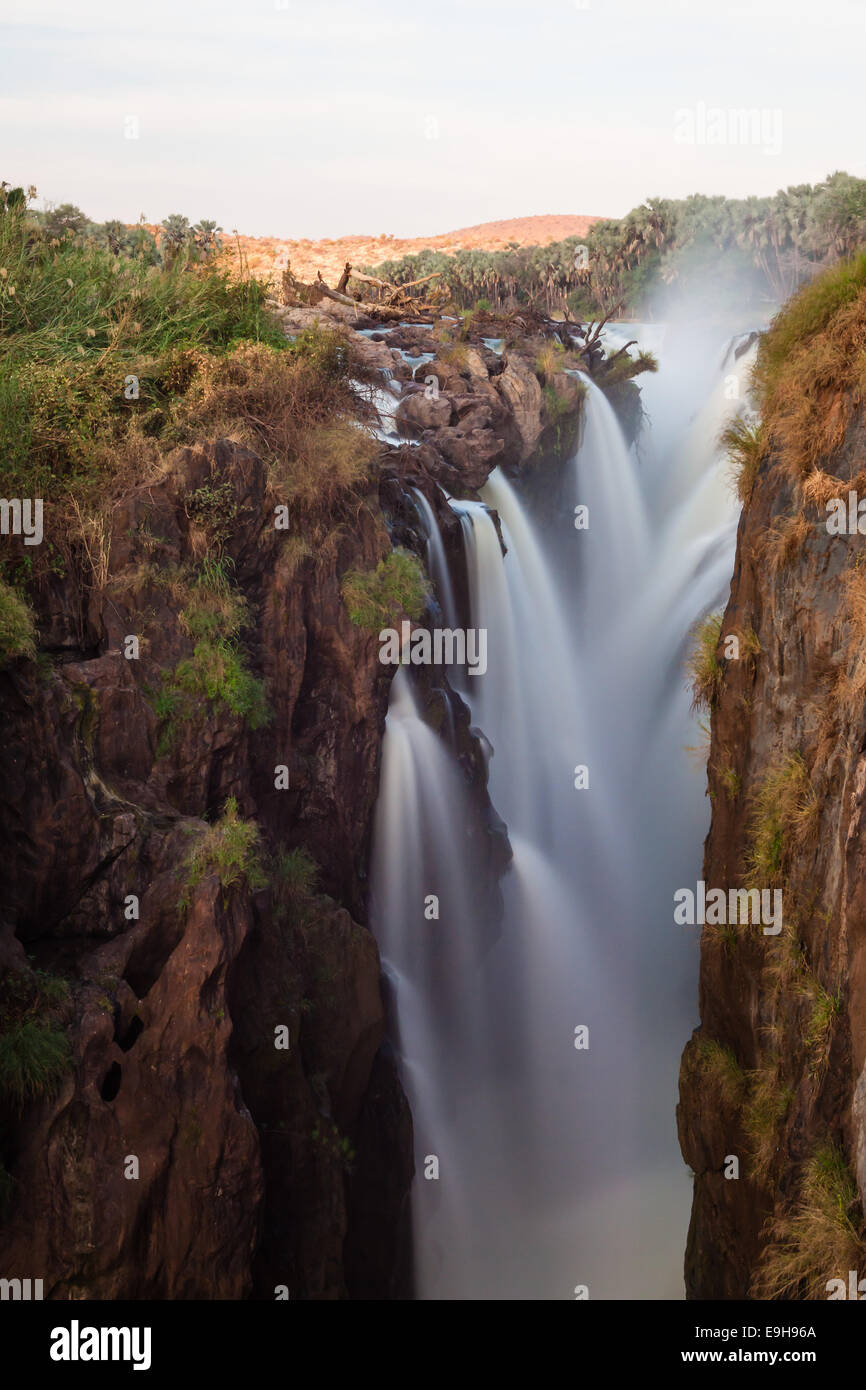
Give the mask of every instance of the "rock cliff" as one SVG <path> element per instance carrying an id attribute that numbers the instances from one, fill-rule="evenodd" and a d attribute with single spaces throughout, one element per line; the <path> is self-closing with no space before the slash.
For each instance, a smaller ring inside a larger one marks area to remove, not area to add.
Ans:
<path id="1" fill-rule="evenodd" d="M 707 886 L 782 891 L 782 931 L 749 924 L 704 927 L 701 945 L 700 1027 L 685 1051 L 681 1072 L 679 1126 L 683 1154 L 695 1173 L 695 1195 L 686 1259 L 686 1292 L 692 1298 L 828 1297 L 829 1281 L 864 1269 L 863 1204 L 866 1197 L 866 883 L 863 863 L 866 774 L 862 534 L 828 528 L 833 499 L 864 492 L 866 425 L 854 362 L 866 312 L 862 286 L 836 271 L 799 296 L 779 317 L 760 348 L 755 387 L 763 422 L 734 438 L 744 502 L 730 600 L 712 639 L 700 694 L 713 707 L 708 779 L 713 814 L 702 871 Z"/>
<path id="2" fill-rule="evenodd" d="M 374 574 L 396 543 L 423 554 L 424 540 L 411 488 L 420 488 L 443 519 L 446 543 L 458 554 L 454 522 L 440 487 L 471 497 L 498 463 L 512 471 L 550 465 L 576 437 L 581 393 L 571 377 L 553 377 L 545 395 L 529 349 L 495 352 L 476 342 L 438 361 L 420 329 L 402 328 L 403 352 L 356 337 L 356 350 L 372 373 L 383 367 L 406 384 L 369 481 L 313 524 L 277 529 L 278 501 L 262 458 L 235 438 L 215 437 L 173 451 L 155 477 L 114 497 L 99 545 L 86 545 L 63 574 L 44 569 L 31 592 L 39 633 L 39 659 L 14 658 L 0 670 L 4 755 L 0 839 L 15 867 L 0 921 L 0 982 L 8 1027 L 63 1052 L 66 1062 L 39 1094 L 2 1090 L 0 1269 L 43 1279 L 50 1298 L 274 1298 L 394 1298 L 411 1294 L 407 1202 L 413 1171 L 411 1120 L 388 1042 L 377 946 L 366 925 L 370 839 L 391 670 L 379 662 L 376 635 L 351 619 L 342 592 L 346 573 Z M 487 798 L 485 764 L 464 705 L 440 671 L 426 676 L 431 723 L 443 699 L 451 703 L 459 762 L 472 788 L 480 882 L 491 895 L 509 856 L 506 834 Z M 430 400 L 406 361 L 426 353 L 439 393 Z M 288 332 L 346 318 L 297 310 Z M 6 557 L 26 554 L 10 537 Z"/>

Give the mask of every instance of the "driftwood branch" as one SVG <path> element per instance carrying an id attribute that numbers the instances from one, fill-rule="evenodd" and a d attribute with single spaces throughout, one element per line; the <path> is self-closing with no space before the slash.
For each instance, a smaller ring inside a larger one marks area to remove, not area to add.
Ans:
<path id="1" fill-rule="evenodd" d="M 588 329 L 585 342 L 587 347 L 593 346 L 598 340 L 604 327 L 609 320 L 624 305 L 624 300 L 620 300 L 611 308 L 597 324 L 595 322 L 591 323 Z"/>
<path id="2" fill-rule="evenodd" d="M 612 363 L 625 353 L 629 347 L 637 345 L 638 340 L 631 340 L 610 357 L 606 359 L 608 364 Z"/>
<path id="3" fill-rule="evenodd" d="M 353 308 L 357 313 L 386 320 L 400 320 L 408 313 L 418 317 L 427 318 L 436 311 L 435 306 L 414 298 L 407 292 L 412 288 L 438 278 L 441 273 L 436 272 L 399 286 L 372 276 L 354 272 L 351 265 L 347 260 L 336 288 L 328 287 L 319 270 L 315 281 L 310 284 L 297 280 L 290 267 L 284 272 L 282 286 L 284 303 L 298 302 L 315 303 L 324 297 Z M 385 302 L 361 300 L 346 293 L 350 278 L 380 288 L 388 296 Z"/>

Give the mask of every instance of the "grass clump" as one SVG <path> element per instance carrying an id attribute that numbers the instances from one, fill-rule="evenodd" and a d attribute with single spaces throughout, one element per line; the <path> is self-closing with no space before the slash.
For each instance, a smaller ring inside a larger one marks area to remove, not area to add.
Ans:
<path id="1" fill-rule="evenodd" d="M 769 1180 L 778 1150 L 780 1128 L 789 1110 L 793 1097 L 791 1090 L 781 1082 L 777 1063 L 752 1070 L 747 1074 L 748 1094 L 742 1116 L 743 1127 L 750 1145 L 753 1176 L 758 1183 L 766 1184 Z"/>
<path id="2" fill-rule="evenodd" d="M 246 665 L 245 657 L 235 642 L 225 638 L 197 642 L 192 656 L 181 661 L 176 668 L 171 679 L 177 697 L 171 707 L 171 715 L 181 714 L 182 696 L 190 696 L 193 702 L 202 698 L 217 706 L 223 706 L 240 718 L 254 731 L 270 722 L 272 714 L 266 698 L 264 682 L 252 675 Z"/>
<path id="3" fill-rule="evenodd" d="M 4 459 L 5 486 L 11 495 L 40 496 L 49 487 L 58 507 L 63 493 L 73 491 L 82 502 L 99 496 L 100 482 L 115 476 L 129 436 L 143 424 L 145 436 L 160 435 L 168 419 L 167 402 L 181 387 L 176 378 L 177 362 L 191 355 L 230 354 L 240 343 L 251 341 L 288 349 L 289 345 L 266 307 L 266 288 L 250 278 L 238 280 L 213 262 L 154 265 L 133 243 L 120 254 L 79 234 L 52 235 L 24 205 L 0 218 L 0 449 Z"/>
<path id="4" fill-rule="evenodd" d="M 827 1297 L 827 1284 L 832 1279 L 842 1279 L 847 1287 L 849 1269 L 861 1269 L 864 1255 L 862 1214 L 856 1184 L 842 1151 L 834 1144 L 828 1143 L 818 1149 L 805 1166 L 798 1202 L 792 1212 L 774 1221 L 770 1229 L 771 1241 L 765 1251 L 753 1282 L 753 1297 L 774 1299 L 790 1298 L 815 1300 Z"/>
<path id="5" fill-rule="evenodd" d="M 34 659 L 36 654 L 36 633 L 34 615 L 29 605 L 20 592 L 0 579 L 0 665 L 19 657 Z"/>
<path id="6" fill-rule="evenodd" d="M 790 298 L 760 342 L 751 384 L 760 402 L 768 444 L 773 446 L 790 476 L 800 483 L 814 471 L 823 471 L 844 444 L 855 403 L 859 401 L 866 377 L 866 251 L 833 266 Z"/>
<path id="7" fill-rule="evenodd" d="M 420 561 L 411 552 L 399 547 L 393 550 L 371 571 L 350 570 L 343 577 L 341 585 L 342 597 L 354 625 L 375 633 L 404 619 L 418 620 L 423 612 L 429 595 L 429 583 Z"/>
<path id="8" fill-rule="evenodd" d="M 856 563 L 844 576 L 845 616 L 848 630 L 847 661 L 840 669 L 835 690 L 835 698 L 840 707 L 850 715 L 859 717 L 866 694 L 866 569 Z"/>
<path id="9" fill-rule="evenodd" d="M 276 878 L 279 886 L 283 888 L 289 896 L 302 896 L 311 894 L 315 890 L 319 871 L 318 866 L 308 851 L 302 847 L 280 852 L 276 861 Z"/>
<path id="10" fill-rule="evenodd" d="M 785 381 L 790 360 L 828 329 L 841 310 L 858 299 L 866 288 L 866 251 L 851 259 L 839 262 L 797 292 L 784 306 L 759 344 L 754 380 L 764 398 L 768 398 Z"/>
<path id="11" fill-rule="evenodd" d="M 724 678 L 724 666 L 718 655 L 724 613 L 720 612 L 706 616 L 695 628 L 693 649 L 687 664 L 692 693 L 692 709 L 711 709 L 720 695 Z"/>
<path id="12" fill-rule="evenodd" d="M 559 341 L 551 339 L 546 341 L 535 357 L 535 372 L 543 384 L 549 384 L 557 373 L 562 371 L 566 361 L 566 355 L 564 347 Z"/>
<path id="13" fill-rule="evenodd" d="M 242 271 L 239 279 L 220 262 L 212 223 L 189 229 L 183 218 L 167 219 L 160 251 L 144 228 L 131 235 L 118 223 L 95 227 L 74 207 L 58 219 L 29 211 L 24 193 L 0 214 L 0 454 L 4 462 L 4 488 L 9 496 L 52 498 L 45 538 L 26 581 L 38 583 L 52 567 L 74 578 L 90 564 L 96 589 L 107 581 L 107 521 L 114 501 L 140 482 L 156 479 L 170 450 L 223 435 L 249 446 L 268 461 L 275 493 L 313 512 L 325 512 L 367 479 L 380 446 L 359 424 L 359 408 L 351 381 L 365 377 L 346 335 L 312 328 L 289 339 L 267 305 L 267 287 Z M 235 526 L 236 502 L 227 484 L 213 479 L 186 500 L 191 534 L 199 549 L 219 552 Z"/>
<path id="14" fill-rule="evenodd" d="M 765 542 L 772 572 L 777 574 L 796 560 L 813 531 L 813 526 L 802 512 L 798 512 L 767 532 Z"/>
<path id="15" fill-rule="evenodd" d="M 729 800 L 734 803 L 740 795 L 742 776 L 732 767 L 728 765 L 716 767 L 717 776 Z"/>
<path id="16" fill-rule="evenodd" d="M 796 753 L 780 759 L 766 774 L 753 798 L 749 831 L 749 847 L 747 857 L 748 880 L 751 885 L 762 888 L 776 886 L 782 881 L 787 864 L 793 853 L 807 843 L 816 831 L 820 805 L 802 755 Z"/>
<path id="17" fill-rule="evenodd" d="M 71 1067 L 71 1051 L 68 1039 L 62 1029 L 52 1022 L 44 1022 L 34 1018 L 25 1018 L 0 1032 L 0 1094 L 18 1108 L 35 1098 L 48 1098 L 55 1094 L 61 1080 Z"/>
<path id="18" fill-rule="evenodd" d="M 335 331 L 321 329 L 300 334 L 286 351 L 267 344 L 243 344 L 231 356 L 204 358 L 173 414 L 173 430 L 179 442 L 205 433 L 233 438 L 262 455 L 289 501 L 308 511 L 328 509 L 342 496 L 366 481 L 380 446 L 372 436 L 357 426 L 357 401 L 349 383 L 350 370 L 357 373 L 347 342 Z"/>
<path id="19" fill-rule="evenodd" d="M 252 674 L 239 639 L 241 631 L 249 624 L 248 605 L 230 577 L 231 563 L 228 557 L 207 557 L 192 578 L 185 573 L 170 578 L 172 591 L 183 600 L 178 619 L 183 630 L 194 642 L 193 654 L 181 660 L 172 672 L 164 674 L 159 688 L 152 697 L 154 710 L 162 725 L 158 748 L 159 755 L 167 754 L 175 744 L 178 720 L 193 721 L 199 713 L 202 700 L 240 717 L 253 731 L 265 726 L 272 718 L 263 681 Z"/>
<path id="20" fill-rule="evenodd" d="M 62 1024 L 66 1016 L 69 999 L 69 986 L 65 980 L 40 970 L 9 971 L 0 985 L 0 1097 L 17 1110 L 33 1099 L 52 1097 L 72 1064 L 71 1048 Z"/>
<path id="21" fill-rule="evenodd" d="M 275 895 L 274 916 L 277 921 L 289 920 L 294 927 L 301 928 L 310 925 L 315 915 L 315 899 L 319 876 L 319 867 L 310 853 L 303 846 L 282 851 L 276 856 L 274 876 Z"/>
<path id="22" fill-rule="evenodd" d="M 701 1036 L 697 1044 L 697 1057 L 703 1077 L 717 1099 L 729 1107 L 734 1108 L 741 1104 L 746 1090 L 746 1077 L 732 1049 L 715 1040 Z"/>
<path id="23" fill-rule="evenodd" d="M 831 993 L 813 976 L 804 982 L 803 990 L 811 1002 L 811 1011 L 804 1038 L 809 1058 L 810 1072 L 815 1075 L 823 1071 L 827 1064 L 832 1035 L 842 1008 L 842 992 L 840 987 Z"/>
<path id="24" fill-rule="evenodd" d="M 195 890 L 205 877 L 212 875 L 217 877 L 225 893 L 236 884 L 244 882 L 253 893 L 267 886 L 268 880 L 262 865 L 260 833 L 254 821 L 242 819 L 239 814 L 236 798 L 232 796 L 227 799 L 222 817 L 200 835 L 184 861 L 184 886 L 178 905 L 181 910 L 188 908 Z"/>
<path id="25" fill-rule="evenodd" d="M 731 468 L 731 474 L 735 492 L 740 501 L 745 504 L 751 495 L 761 462 L 766 453 L 766 441 L 762 423 L 752 423 L 743 416 L 737 416 L 722 430 L 718 443 L 725 452 Z"/>

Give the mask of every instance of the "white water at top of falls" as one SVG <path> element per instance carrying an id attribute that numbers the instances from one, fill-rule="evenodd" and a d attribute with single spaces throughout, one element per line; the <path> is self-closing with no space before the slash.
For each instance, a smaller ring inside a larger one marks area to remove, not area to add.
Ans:
<path id="1" fill-rule="evenodd" d="M 702 843 L 709 817 L 704 771 L 687 749 L 700 741 L 683 667 L 694 623 L 725 601 L 733 563 L 737 507 L 716 442 L 721 425 L 738 408 L 730 379 L 745 376 L 752 352 L 738 359 L 682 328 L 628 325 L 628 335 L 658 353 L 659 374 L 640 378 L 648 423 L 637 449 L 628 447 L 606 397 L 589 381 L 583 439 L 566 477 L 567 509 L 541 527 L 514 486 L 494 471 L 478 503 L 452 501 L 464 533 L 471 624 L 488 631 L 488 671 L 459 687 L 490 747 L 489 788 L 494 807 L 507 825 L 515 858 L 502 879 L 504 914 L 497 934 L 485 936 L 473 895 L 478 873 L 465 833 L 468 791 L 450 747 L 424 722 L 405 668 L 393 682 L 374 839 L 372 919 L 395 995 L 398 1048 L 416 1129 L 413 1229 L 416 1293 L 421 1299 L 572 1299 L 577 1285 L 587 1285 L 592 1298 L 680 1298 L 691 1185 L 678 1148 L 675 1118 L 679 1057 L 697 1018 L 697 934 L 673 922 L 673 893 L 700 878 Z M 424 900 L 433 893 L 440 899 L 439 920 L 425 920 Z M 574 529 L 573 507 L 589 507 L 589 530 Z M 574 788 L 577 765 L 588 768 L 588 787 Z M 574 1046 L 579 1027 L 589 1028 L 588 1049 Z M 438 1177 L 424 1177 L 429 1157 L 438 1158 Z M 433 569 L 444 562 L 431 545 Z"/>

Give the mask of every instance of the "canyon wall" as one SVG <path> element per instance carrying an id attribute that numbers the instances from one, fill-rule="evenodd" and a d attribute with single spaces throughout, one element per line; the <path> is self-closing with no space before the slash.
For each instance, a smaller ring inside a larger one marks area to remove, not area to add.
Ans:
<path id="1" fill-rule="evenodd" d="M 862 535 L 828 531 L 828 501 L 862 487 L 866 421 L 851 371 L 850 340 L 862 341 L 862 299 L 834 312 L 831 290 L 812 289 L 772 330 L 759 358 L 757 391 L 764 418 L 740 457 L 743 504 L 730 597 L 704 679 L 703 694 L 712 709 L 707 783 L 713 811 L 702 870 L 707 889 L 745 887 L 782 891 L 783 929 L 743 923 L 704 926 L 701 940 L 700 1025 L 683 1055 L 678 1116 L 682 1152 L 695 1173 L 694 1203 L 686 1259 L 686 1293 L 693 1298 L 828 1297 L 828 1281 L 864 1269 L 863 1202 L 866 1197 L 866 885 L 863 836 L 866 784 Z"/>
<path id="2" fill-rule="evenodd" d="M 562 376 L 563 406 L 551 422 L 529 350 L 501 356 L 476 345 L 450 363 L 434 363 L 442 391 L 434 402 L 408 386 L 399 425 L 415 445 L 384 442 L 368 487 L 314 526 L 278 530 L 267 468 L 256 453 L 225 437 L 174 450 L 155 480 L 132 487 L 111 504 L 107 534 L 70 569 L 43 577 L 33 598 L 39 629 L 39 658 L 10 660 L 0 672 L 4 751 L 0 835 L 9 863 L 0 928 L 0 966 L 11 1014 L 24 1029 L 47 1013 L 68 1039 L 70 1063 L 58 1085 L 39 1096 L 6 1093 L 0 1105 L 0 1146 L 8 1192 L 0 1232 L 0 1271 L 43 1279 L 48 1298 L 291 1298 L 390 1298 L 411 1296 L 407 1202 L 413 1173 L 412 1124 L 389 1043 L 378 948 L 366 925 L 370 836 L 392 668 L 381 665 L 376 635 L 351 621 L 340 587 L 347 571 L 371 575 L 396 542 L 424 554 L 424 534 L 411 500 L 415 486 L 454 524 L 439 484 L 471 497 L 495 465 L 530 469 L 563 455 L 563 429 L 574 442 L 581 392 Z M 216 601 L 244 605 L 243 651 L 271 711 L 265 716 L 211 633 L 224 699 L 190 696 L 181 676 L 196 650 L 195 599 L 188 577 L 203 566 L 215 533 L 233 597 Z M 479 877 L 492 895 L 508 857 L 507 839 L 486 794 L 486 765 L 463 704 L 440 671 L 425 678 L 432 723 L 444 697 L 452 705 L 460 765 L 472 786 Z M 369 367 L 411 378 L 399 355 L 378 342 L 361 345 Z M 300 310 L 286 328 L 302 331 L 320 316 Z"/>

